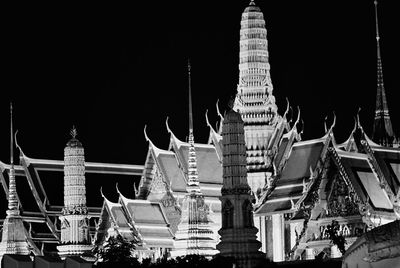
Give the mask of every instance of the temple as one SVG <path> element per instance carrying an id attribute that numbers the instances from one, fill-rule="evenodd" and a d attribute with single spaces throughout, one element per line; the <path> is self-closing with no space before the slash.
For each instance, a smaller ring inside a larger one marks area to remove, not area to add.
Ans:
<path id="1" fill-rule="evenodd" d="M 400 149 L 391 124 L 383 82 L 378 27 L 377 23 L 378 73 L 377 104 L 373 131 L 370 136 L 364 129 L 358 114 L 346 140 L 338 141 L 335 137 L 336 115 L 329 116 L 325 123 L 325 131 L 315 138 L 306 140 L 302 139 L 303 125 L 300 107 L 291 116 L 289 101 L 282 115 L 278 114 L 271 81 L 265 22 L 261 9 L 252 0 L 241 15 L 239 81 L 236 95 L 226 113 L 220 112 L 218 102 L 215 109 L 219 117 L 216 129 L 207 114 L 202 125 L 207 125 L 209 136 L 205 142 L 195 141 L 192 113 L 190 66 L 189 71 L 189 139 L 177 137 L 173 131 L 173 126 L 179 119 L 166 120 L 166 130 L 169 136 L 169 147 L 160 149 L 151 137 L 152 132 L 145 127 L 143 141 L 149 145 L 141 165 L 90 162 L 85 159 L 83 146 L 76 138 L 76 130 L 72 130 L 72 137 L 64 149 L 64 160 L 38 159 L 27 156 L 15 139 L 15 145 L 19 152 L 19 163 L 14 165 L 13 154 L 14 135 L 11 129 L 11 164 L 0 163 L 0 180 L 2 192 L 0 203 L 2 234 L 0 254 L 11 253 L 66 256 L 86 256 L 94 245 L 101 245 L 111 236 L 120 235 L 138 245 L 134 253 L 139 259 L 148 258 L 174 257 L 190 254 L 197 254 L 210 257 L 216 254 L 235 258 L 242 268 L 252 266 L 264 257 L 276 262 L 281 261 L 342 257 L 343 251 L 331 242 L 328 230 L 335 223 L 338 227 L 338 233 L 347 240 L 346 248 L 351 252 L 343 256 L 349 259 L 357 246 L 366 247 L 366 239 L 377 230 L 389 230 L 400 218 Z M 377 4 L 375 0 L 375 13 L 377 22 Z M 244 251 L 234 245 L 243 245 Z"/>

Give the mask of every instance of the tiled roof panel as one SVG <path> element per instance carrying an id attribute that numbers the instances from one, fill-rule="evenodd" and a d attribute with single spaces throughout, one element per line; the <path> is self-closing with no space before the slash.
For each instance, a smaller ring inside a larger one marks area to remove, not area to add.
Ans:
<path id="1" fill-rule="evenodd" d="M 197 165 L 199 177 L 200 182 L 209 183 L 222 184 L 222 166 L 219 161 L 216 150 L 213 146 L 196 146 Z M 186 163 L 188 162 L 188 144 L 185 143 L 180 146 L 180 154 L 183 159 Z M 187 163 L 183 167 L 187 168 Z"/>
<path id="2" fill-rule="evenodd" d="M 284 182 L 291 183 L 297 179 L 311 176 L 310 175 L 310 168 L 315 169 L 318 160 L 325 144 L 321 141 L 315 143 L 293 146 L 291 153 L 279 179 L 283 184 Z"/>
<path id="3" fill-rule="evenodd" d="M 134 202 L 133 200 L 129 202 L 128 201 L 127 208 L 131 214 L 135 223 L 138 224 L 157 224 L 166 225 L 167 223 L 162 213 L 160 205 L 157 203 L 158 204 L 147 202 L 149 203 L 143 202 Z"/>

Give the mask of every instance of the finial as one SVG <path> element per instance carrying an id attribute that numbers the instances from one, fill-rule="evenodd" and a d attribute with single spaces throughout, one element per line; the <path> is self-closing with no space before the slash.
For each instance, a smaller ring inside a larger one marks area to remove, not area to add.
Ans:
<path id="1" fill-rule="evenodd" d="M 298 122 L 299 123 L 301 111 L 299 107 L 300 106 L 297 106 L 298 110 L 298 113 L 297 118 L 294 124 L 294 127 L 297 127 Z"/>
<path id="2" fill-rule="evenodd" d="M 359 107 L 357 113 L 356 118 L 357 126 L 360 127 L 361 127 L 360 121 L 359 114 L 361 110 L 361 107 Z"/>
<path id="3" fill-rule="evenodd" d="M 336 124 L 336 115 L 334 110 L 333 113 L 334 117 L 333 122 L 330 128 L 331 131 L 335 126 Z"/>
<path id="4" fill-rule="evenodd" d="M 289 106 L 290 118 L 290 120 L 288 121 L 289 125 L 292 121 L 293 117 L 293 111 L 292 106 Z"/>
<path id="5" fill-rule="evenodd" d="M 150 140 L 147 135 L 146 128 L 147 130 L 147 125 L 145 125 L 143 131 L 144 131 L 144 135 L 147 142 L 148 141 Z"/>
<path id="6" fill-rule="evenodd" d="M 71 128 L 70 135 L 71 135 L 73 139 L 75 139 L 77 135 L 77 131 L 74 125 L 73 124 L 72 130 Z"/>
<path id="7" fill-rule="evenodd" d="M 121 194 L 121 193 L 118 186 L 118 182 L 116 182 L 116 185 L 115 185 L 117 193 L 120 194 Z"/>
<path id="8" fill-rule="evenodd" d="M 380 46 L 379 39 L 380 41 L 379 31 L 378 16 L 377 7 L 378 3 L 377 0 L 374 1 L 375 9 L 375 15 L 376 31 L 377 48 L 377 55 L 379 59 L 381 58 L 380 51 Z"/>
<path id="9" fill-rule="evenodd" d="M 301 119 L 302 125 L 301 123 L 302 127 L 302 128 L 300 132 L 299 133 L 299 134 L 303 134 L 304 132 L 304 126 L 305 124 L 303 119 Z"/>
<path id="10" fill-rule="evenodd" d="M 10 162 L 12 169 L 14 166 L 13 155 L 14 141 L 13 124 L 13 109 L 12 102 L 10 102 Z"/>
<path id="11" fill-rule="evenodd" d="M 221 120 L 221 122 L 222 122 L 224 118 L 223 117 L 221 113 L 220 114 L 219 103 L 219 99 L 217 99 L 216 106 L 217 113 Z"/>
<path id="12" fill-rule="evenodd" d="M 191 83 L 191 68 L 190 61 L 188 58 L 188 79 L 189 101 L 189 134 L 192 133 L 193 133 L 193 119 L 192 104 L 192 100 Z"/>
<path id="13" fill-rule="evenodd" d="M 326 115 L 324 119 L 324 129 L 326 134 L 328 130 L 327 129 L 327 124 L 326 123 L 328 116 Z"/>
<path id="14" fill-rule="evenodd" d="M 207 108 L 205 114 L 206 122 L 207 126 L 211 127 L 210 122 L 209 124 L 208 114 L 208 110 Z"/>
<path id="15" fill-rule="evenodd" d="M 284 117 L 287 121 L 286 115 L 287 117 L 287 113 L 289 112 L 289 107 L 290 107 L 288 98 L 286 97 L 287 106 L 283 116 L 283 119 Z"/>
<path id="16" fill-rule="evenodd" d="M 255 5 L 255 4 L 254 0 L 251 0 L 249 4 L 250 5 Z"/>
<path id="17" fill-rule="evenodd" d="M 139 192 L 135 183 L 133 183 L 134 190 L 135 194 L 135 200 L 139 194 Z"/>
<path id="18" fill-rule="evenodd" d="M 171 129 L 170 128 L 168 122 L 169 118 L 167 115 L 166 120 L 166 122 L 165 122 L 168 133 L 172 133 Z"/>
<path id="19" fill-rule="evenodd" d="M 100 193 L 103 198 L 105 198 L 105 197 L 102 190 L 102 185 L 100 188 Z"/>

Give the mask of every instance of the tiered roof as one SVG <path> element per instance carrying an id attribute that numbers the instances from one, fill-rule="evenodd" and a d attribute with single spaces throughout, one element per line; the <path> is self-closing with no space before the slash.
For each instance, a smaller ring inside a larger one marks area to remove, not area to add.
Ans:
<path id="1" fill-rule="evenodd" d="M 169 227 L 169 223 L 161 204 L 158 202 L 153 202 L 145 200 L 130 199 L 123 196 L 117 188 L 119 199 L 118 203 L 114 203 L 110 201 L 103 195 L 104 201 L 100 218 L 99 227 L 96 233 L 96 241 L 97 243 L 104 239 L 108 229 L 110 228 L 130 241 L 135 241 L 143 248 L 173 248 L 173 233 Z"/>
<path id="2" fill-rule="evenodd" d="M 28 237 L 39 250 L 43 248 L 44 252 L 51 252 L 55 251 L 55 247 L 60 241 L 60 222 L 57 218 L 62 215 L 63 199 L 62 190 L 63 192 L 63 177 L 64 165 L 62 160 L 35 159 L 25 155 L 20 147 L 18 147 L 20 152 L 20 165 L 14 165 L 18 183 L 18 192 L 24 194 L 17 195 L 20 205 L 21 216 L 25 224 L 24 225 L 28 233 Z M 143 172 L 143 166 L 137 165 L 115 164 L 87 162 L 85 164 L 86 182 L 91 190 L 87 193 L 88 213 L 91 218 L 90 233 L 94 236 L 95 228 L 95 221 L 99 216 L 103 205 L 103 201 L 99 194 L 93 193 L 101 187 L 106 188 L 118 182 L 125 186 L 131 186 L 134 182 L 134 178 L 140 176 Z M 4 192 L 0 196 L 0 208 L 2 213 L 7 209 L 2 205 L 7 203 L 7 196 L 10 165 L 4 163 L 0 161 L 0 191 Z M 98 179 L 102 177 L 106 177 L 106 179 Z M 2 214 L 2 219 L 6 215 Z"/>

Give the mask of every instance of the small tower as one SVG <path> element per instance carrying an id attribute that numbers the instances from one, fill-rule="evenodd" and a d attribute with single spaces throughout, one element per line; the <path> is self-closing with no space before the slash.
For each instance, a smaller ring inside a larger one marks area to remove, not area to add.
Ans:
<path id="1" fill-rule="evenodd" d="M 372 137 L 373 141 L 383 146 L 389 147 L 393 146 L 398 147 L 398 142 L 393 131 L 392 125 L 390 117 L 389 112 L 384 85 L 383 75 L 382 58 L 381 60 L 380 42 L 377 7 L 378 2 L 376 0 L 374 1 L 375 9 L 376 35 L 377 47 L 377 84 L 376 107 L 373 128 Z"/>
<path id="2" fill-rule="evenodd" d="M 191 70 L 190 63 L 188 63 L 189 91 L 189 141 L 187 187 L 187 193 L 182 203 L 181 210 L 182 208 L 181 220 L 178 226 L 178 230 L 175 234 L 174 248 L 171 252 L 171 256 L 174 257 L 188 255 L 192 254 L 201 255 L 208 257 L 214 256 L 217 252 L 215 248 L 216 242 L 214 238 L 214 234 L 210 226 L 209 212 L 209 208 L 201 191 L 199 183 L 197 167 L 196 153 L 194 143 L 192 107 L 191 94 L 191 81 L 190 72 Z"/>
<path id="3" fill-rule="evenodd" d="M 10 104 L 10 120 L 11 118 L 10 127 L 10 163 L 9 178 L 8 201 L 8 207 L 6 219 L 5 219 L 3 224 L 2 239 L 0 243 L 0 264 L 2 258 L 4 254 L 15 254 L 28 255 L 30 252 L 30 247 L 27 241 L 27 233 L 25 227 L 24 229 L 23 221 L 20 215 L 18 197 L 17 199 L 16 181 L 13 157 L 14 139 L 13 129 L 12 110 L 12 104 Z"/>
<path id="4" fill-rule="evenodd" d="M 72 137 L 68 142 L 64 150 L 64 207 L 62 211 L 63 216 L 60 216 L 61 228 L 61 244 L 57 248 L 59 251 L 59 255 L 64 258 L 68 256 L 80 256 L 88 254 L 92 248 L 90 241 L 88 218 L 88 211 L 86 205 L 85 171 L 85 166 L 84 149 L 81 143 L 76 139 L 77 133 L 76 129 L 74 127 L 70 133 Z"/>
<path id="5" fill-rule="evenodd" d="M 246 157 L 246 149 L 244 137 L 244 123 L 239 113 L 231 109 L 226 114 L 224 118 L 222 134 L 223 138 L 223 185 L 220 198 L 222 206 L 222 226 L 218 233 L 221 235 L 221 242 L 216 246 L 222 256 L 234 258 L 239 268 L 256 267 L 264 258 L 264 254 L 258 250 L 262 245 L 257 239 L 256 235 L 258 231 L 253 222 L 253 216 L 252 197 L 250 188 L 247 182 Z"/>

